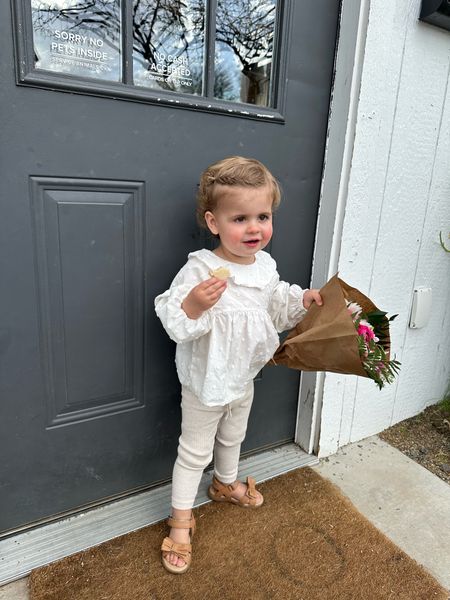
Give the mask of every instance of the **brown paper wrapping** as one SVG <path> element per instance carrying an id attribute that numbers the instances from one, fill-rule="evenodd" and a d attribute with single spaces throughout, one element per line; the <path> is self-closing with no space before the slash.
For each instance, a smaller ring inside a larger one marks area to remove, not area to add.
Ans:
<path id="1" fill-rule="evenodd" d="M 306 371 L 325 371 L 369 377 L 361 363 L 358 347 L 356 330 L 351 316 L 348 311 L 345 300 L 353 301 L 359 304 L 364 312 L 368 313 L 379 310 L 372 301 L 355 288 L 351 287 L 342 280 L 335 274 L 320 291 L 323 301 L 322 307 L 313 302 L 303 319 L 288 335 L 276 352 L 272 360 L 276 365 L 284 365 L 294 369 Z M 383 328 L 384 336 L 382 344 L 388 355 L 390 347 L 389 324 L 387 317 L 383 317 Z"/>

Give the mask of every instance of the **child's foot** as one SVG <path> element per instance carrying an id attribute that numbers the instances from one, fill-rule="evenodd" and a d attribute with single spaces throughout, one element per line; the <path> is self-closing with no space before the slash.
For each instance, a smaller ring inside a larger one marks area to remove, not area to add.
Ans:
<path id="1" fill-rule="evenodd" d="M 169 536 L 164 539 L 161 548 L 163 565 L 169 572 L 180 574 L 185 572 L 190 566 L 192 555 L 191 539 L 195 530 L 195 519 L 191 510 L 179 510 L 172 508 L 172 515 L 167 522 L 171 528 Z"/>
<path id="2" fill-rule="evenodd" d="M 174 543 L 189 544 L 190 542 L 190 529 L 179 529 L 171 528 L 169 535 L 169 537 Z M 165 556 L 166 560 L 173 566 L 182 567 L 186 565 L 186 561 L 173 552 L 168 552 Z"/>
<path id="3" fill-rule="evenodd" d="M 245 484 L 238 480 L 232 485 L 237 487 L 233 487 L 232 497 L 239 501 L 247 494 L 248 484 Z M 259 491 L 255 489 L 256 499 L 256 504 L 260 505 L 263 501 L 263 496 Z"/>
<path id="4" fill-rule="evenodd" d="M 213 477 L 213 481 L 208 490 L 208 494 L 211 499 L 215 501 L 233 503 L 246 508 L 258 508 L 263 504 L 264 500 L 262 495 L 255 487 L 255 480 L 249 476 L 247 480 L 246 484 L 238 480 L 231 484 L 224 484 L 215 477 Z"/>

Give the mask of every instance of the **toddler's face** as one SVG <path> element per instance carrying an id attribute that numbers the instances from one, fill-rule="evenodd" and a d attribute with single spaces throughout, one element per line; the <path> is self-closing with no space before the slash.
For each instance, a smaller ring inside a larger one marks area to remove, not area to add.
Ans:
<path id="1" fill-rule="evenodd" d="M 223 259 L 242 264 L 250 264 L 254 262 L 254 255 L 268 244 L 272 236 L 272 198 L 269 187 L 218 186 L 219 201 L 214 211 L 205 213 L 205 219 L 211 232 L 220 237 L 220 244 L 217 252 Z"/>

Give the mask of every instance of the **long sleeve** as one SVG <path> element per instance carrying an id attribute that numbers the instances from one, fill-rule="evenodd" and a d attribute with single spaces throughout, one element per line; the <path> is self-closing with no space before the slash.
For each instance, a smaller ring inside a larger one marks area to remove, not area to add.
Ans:
<path id="1" fill-rule="evenodd" d="M 290 285 L 289 283 L 278 280 L 274 287 L 268 309 L 269 314 L 277 331 L 281 332 L 292 328 L 305 316 L 306 310 L 303 305 L 303 300 L 304 290 L 299 286 L 295 284 Z"/>
<path id="2" fill-rule="evenodd" d="M 192 288 L 199 283 L 202 279 L 190 269 L 183 268 L 175 278 L 169 290 L 160 295 L 155 298 L 155 310 L 170 338 L 177 343 L 190 342 L 204 335 L 210 331 L 211 327 L 211 320 L 209 311 L 205 311 L 198 319 L 190 319 L 181 307 L 182 303 Z"/>

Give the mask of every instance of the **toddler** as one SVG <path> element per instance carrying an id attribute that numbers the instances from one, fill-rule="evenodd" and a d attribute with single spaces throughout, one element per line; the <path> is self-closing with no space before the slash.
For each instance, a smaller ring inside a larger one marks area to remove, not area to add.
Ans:
<path id="1" fill-rule="evenodd" d="M 174 466 L 172 485 L 172 513 L 168 521 L 171 533 L 164 540 L 161 548 L 163 566 L 172 573 L 183 573 L 190 567 L 192 551 L 191 540 L 195 526 L 192 508 L 203 471 L 214 455 L 214 475 L 207 493 L 212 500 L 231 503 L 248 508 L 259 508 L 264 498 L 255 488 L 255 481 L 249 477 L 246 483 L 236 480 L 241 444 L 244 439 L 253 398 L 253 379 L 273 355 L 279 344 L 278 333 L 295 326 L 302 318 L 313 301 L 323 304 L 318 290 L 302 290 L 299 286 L 280 281 L 275 262 L 264 250 L 272 236 L 272 216 L 280 201 L 280 191 L 277 181 L 263 164 L 256 160 L 235 156 L 220 161 L 210 166 L 201 176 L 198 198 L 197 213 L 199 222 L 217 238 L 218 244 L 214 251 L 203 249 L 189 254 L 187 262 L 175 277 L 169 289 L 155 299 L 156 312 L 169 336 L 177 343 L 176 356 L 177 371 L 182 387 L 182 420 L 177 459 Z"/>

